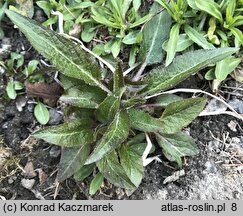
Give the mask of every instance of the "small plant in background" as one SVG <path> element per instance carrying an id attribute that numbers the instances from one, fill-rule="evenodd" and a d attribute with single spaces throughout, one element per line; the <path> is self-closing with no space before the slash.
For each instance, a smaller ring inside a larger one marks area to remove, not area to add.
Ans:
<path id="1" fill-rule="evenodd" d="M 115 185 L 133 191 L 138 187 L 143 177 L 144 167 L 147 163 L 146 158 L 153 145 L 161 147 L 164 155 L 169 161 L 175 161 L 181 168 L 182 164 L 182 157 L 196 155 L 198 151 L 195 143 L 192 138 L 180 131 L 192 122 L 203 109 L 206 103 L 206 98 L 199 97 L 186 99 L 173 95 L 156 97 L 193 74 L 206 67 L 230 56 L 236 52 L 237 48 L 224 48 L 192 51 L 176 57 L 172 63 L 166 67 L 162 65 L 155 67 L 138 82 L 132 81 L 124 75 L 121 65 L 118 64 L 113 74 L 99 67 L 90 54 L 81 49 L 79 44 L 72 42 L 67 35 L 60 35 L 39 25 L 34 21 L 12 11 L 6 10 L 7 15 L 19 29 L 23 32 L 35 49 L 51 61 L 54 66 L 62 73 L 61 82 L 65 91 L 60 100 L 67 104 L 64 111 L 65 123 L 57 126 L 47 127 L 34 132 L 33 136 L 62 147 L 62 153 L 57 176 L 57 182 L 61 182 L 73 175 L 75 179 L 81 181 L 93 173 L 96 174 L 90 185 L 90 193 L 94 194 L 102 183 L 104 178 Z M 162 34 L 158 27 L 163 28 L 164 20 L 170 20 L 164 12 L 162 17 L 159 13 L 154 19 L 156 32 L 144 45 L 147 49 L 139 54 L 144 63 L 143 68 L 150 64 L 161 63 L 163 55 L 163 51 L 161 47 L 161 40 L 157 40 L 158 34 Z M 116 19 L 125 14 L 117 7 Z M 164 30 L 163 40 L 169 37 L 169 31 Z M 150 29 L 148 25 L 143 32 L 145 36 Z M 158 57 L 151 54 L 158 51 Z M 114 6 L 118 1 L 112 1 Z M 38 109 L 42 109 L 40 104 Z"/>
<path id="2" fill-rule="evenodd" d="M 189 49 L 194 49 L 199 46 L 205 49 L 211 49 L 217 47 L 241 47 L 243 43 L 243 35 L 241 29 L 243 24 L 242 1 L 238 1 L 234 0 L 230 1 L 220 0 L 217 1 L 213 0 L 206 1 L 194 0 L 196 1 L 186 0 L 170 1 L 170 3 L 164 0 L 155 0 L 165 8 L 173 20 L 173 25 L 170 32 L 169 40 L 163 44 L 163 48 L 166 52 L 166 65 L 168 66 L 174 58 L 177 52 L 182 52 Z M 217 63 L 217 64 L 208 71 L 205 77 L 208 80 L 213 80 L 212 90 L 216 93 L 219 85 L 227 76 L 233 72 L 240 63 L 241 59 L 234 56 L 230 56 Z"/>

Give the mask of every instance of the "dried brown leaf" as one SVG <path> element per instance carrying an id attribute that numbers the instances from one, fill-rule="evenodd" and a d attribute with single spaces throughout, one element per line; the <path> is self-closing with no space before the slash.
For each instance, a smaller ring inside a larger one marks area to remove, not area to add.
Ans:
<path id="1" fill-rule="evenodd" d="M 57 83 L 53 83 L 49 84 L 45 83 L 34 83 L 36 84 L 27 83 L 26 86 L 26 90 L 28 97 L 39 97 L 43 99 L 48 105 L 53 106 L 54 106 L 61 95 L 63 91 L 62 87 Z"/>

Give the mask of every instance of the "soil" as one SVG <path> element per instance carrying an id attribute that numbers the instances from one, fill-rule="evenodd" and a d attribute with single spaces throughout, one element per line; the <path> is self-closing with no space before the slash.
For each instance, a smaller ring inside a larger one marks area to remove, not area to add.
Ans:
<path id="1" fill-rule="evenodd" d="M 184 200 L 191 199 L 197 199 L 204 200 L 217 199 L 221 200 L 230 199 L 243 199 L 243 125 L 241 121 L 233 117 L 224 115 L 205 117 L 199 117 L 190 124 L 184 131 L 190 134 L 195 140 L 198 146 L 200 152 L 197 157 L 190 158 L 186 158 L 181 172 L 181 176 L 170 182 L 165 183 L 168 179 L 168 177 L 179 171 L 178 167 L 174 164 L 163 159 L 163 163 L 156 163 L 154 162 L 146 167 L 144 178 L 138 189 L 129 196 L 124 190 L 115 187 L 105 182 L 101 190 L 95 195 L 91 197 L 88 193 L 88 188 L 91 178 L 87 178 L 83 183 L 75 182 L 73 178 L 69 178 L 57 187 L 55 185 L 55 180 L 60 158 L 60 148 L 58 147 L 33 138 L 30 135 L 32 131 L 38 129 L 40 126 L 36 121 L 33 115 L 33 105 L 29 99 L 21 112 L 17 108 L 18 100 L 25 100 L 25 94 L 21 95 L 17 100 L 11 101 L 7 101 L 4 96 L 6 85 L 6 78 L 4 74 L 0 74 L 0 191 L 0 197 L 8 200 L 13 199 L 29 200 L 30 199 L 54 199 L 54 195 L 58 199 L 130 199 L 134 200 L 155 199 L 163 200 L 174 199 Z M 40 58 L 21 34 L 16 31 L 10 32 L 5 36 L 11 41 L 11 51 L 23 51 L 26 62 L 35 56 L 35 58 Z M 205 84 L 196 76 L 194 76 L 185 81 L 182 87 L 191 87 L 200 88 Z M 52 114 L 55 116 L 51 124 L 56 124 L 62 121 L 61 117 L 56 111 L 57 108 L 52 108 Z M 11 163 L 4 167 L 1 167 L 1 161 L 5 156 Z M 242 101 L 243 97 L 228 96 L 228 100 L 238 99 Z M 236 83 L 230 79 L 226 85 L 235 87 Z M 188 98 L 188 95 L 181 95 Z M 157 152 L 163 156 L 162 152 Z M 28 172 L 23 173 L 23 169 Z"/>

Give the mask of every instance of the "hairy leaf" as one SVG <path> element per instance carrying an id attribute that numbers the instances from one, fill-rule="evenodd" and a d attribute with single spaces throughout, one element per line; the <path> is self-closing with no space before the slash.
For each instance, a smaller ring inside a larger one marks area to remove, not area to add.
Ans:
<path id="1" fill-rule="evenodd" d="M 37 138 L 45 140 L 47 142 L 65 147 L 71 147 L 83 145 L 94 142 L 94 137 L 93 132 L 90 128 L 90 123 L 89 121 L 85 122 L 87 120 L 83 119 L 85 120 L 80 120 L 72 121 L 56 126 L 52 126 L 41 129 L 33 133 L 32 136 L 36 137 Z"/>
<path id="2" fill-rule="evenodd" d="M 190 99 L 186 99 L 176 102 L 172 103 L 167 106 L 160 119 L 161 119 L 162 126 L 163 130 L 163 133 L 170 134 L 176 133 L 189 124 L 198 116 L 203 109 L 205 105 L 207 100 L 204 98 L 188 98 Z"/>
<path id="3" fill-rule="evenodd" d="M 96 174 L 96 175 L 91 182 L 89 190 L 89 194 L 92 195 L 94 195 L 99 189 L 104 180 L 104 177 L 102 173 L 100 173 Z"/>
<path id="4" fill-rule="evenodd" d="M 58 167 L 57 180 L 59 182 L 61 182 L 73 175 L 76 172 L 83 166 L 90 153 L 91 147 L 91 146 L 87 144 L 85 145 L 81 145 L 81 147 L 67 148 L 63 148 L 62 151 L 60 162 Z"/>
<path id="5" fill-rule="evenodd" d="M 131 128 L 146 132 L 157 132 L 162 131 L 162 127 L 163 125 L 159 118 L 157 119 L 149 115 L 149 114 L 137 109 L 132 108 L 128 110 L 128 114 L 129 114 Z"/>
<path id="6" fill-rule="evenodd" d="M 51 61 L 55 67 L 59 70 L 64 74 L 71 77 L 84 80 L 88 84 L 92 85 L 96 85 L 104 89 L 104 86 L 98 81 L 101 79 L 101 75 L 100 68 L 97 63 L 94 62 L 89 54 L 82 50 L 79 45 L 75 45 L 72 41 L 40 25 L 36 22 L 10 10 L 6 10 L 6 13 L 13 22 L 23 32 L 35 49 Z"/>
<path id="7" fill-rule="evenodd" d="M 106 123 L 112 121 L 117 112 L 120 106 L 121 97 L 125 90 L 125 88 L 121 88 L 113 95 L 107 96 L 101 104 L 100 104 L 95 112 L 95 114 L 97 118 L 100 122 Z M 117 88 L 116 86 L 115 88 Z"/>
<path id="8" fill-rule="evenodd" d="M 130 179 L 133 184 L 137 187 L 138 187 L 142 180 L 144 171 L 142 157 L 131 145 L 125 144 L 121 146 L 121 147 L 119 150 L 119 154 L 120 162 L 125 171 L 127 175 Z"/>
<path id="9" fill-rule="evenodd" d="M 177 102 L 183 100 L 183 98 L 178 96 L 174 94 L 164 94 L 166 95 L 161 95 L 156 98 L 155 104 L 156 106 L 160 106 L 164 108 L 170 104 L 174 102 Z"/>
<path id="10" fill-rule="evenodd" d="M 118 62 L 118 65 L 114 73 L 113 78 L 113 92 L 115 93 L 119 91 L 119 89 L 123 87 L 124 85 L 124 79 L 123 75 L 122 66 L 120 62 Z"/>
<path id="11" fill-rule="evenodd" d="M 189 136 L 181 132 L 180 132 L 176 134 L 167 135 L 169 134 L 156 134 L 156 138 L 158 142 L 158 144 L 162 147 L 164 155 L 165 155 L 168 160 L 172 161 L 176 161 L 180 167 L 182 166 L 182 162 L 181 157 L 186 156 L 193 156 L 199 153 L 196 145 L 193 139 Z"/>
<path id="12" fill-rule="evenodd" d="M 151 71 L 147 77 L 145 77 L 144 84 L 148 85 L 141 91 L 147 94 L 151 94 L 160 92 L 170 88 L 174 86 L 188 77 L 193 74 L 204 68 L 208 65 L 219 61 L 232 54 L 239 49 L 233 48 L 218 48 L 220 49 L 204 50 L 200 50 L 189 52 L 175 58 L 174 63 L 169 66 L 165 68 L 163 66 L 159 66 L 155 68 Z"/>
<path id="13" fill-rule="evenodd" d="M 159 63 L 163 60 L 164 53 L 161 46 L 165 40 L 167 40 L 169 36 L 170 29 L 171 23 L 171 19 L 167 12 L 165 11 L 164 11 L 153 17 L 150 21 L 146 23 L 142 32 L 143 34 L 143 39 L 141 48 L 139 53 L 141 61 L 146 63 L 146 65 L 149 65 Z M 151 9 L 151 12 L 157 12 L 161 7 L 156 3 L 155 2 Z"/>
<path id="14" fill-rule="evenodd" d="M 60 101 L 62 101 L 65 103 L 75 106 L 83 108 L 97 108 L 99 105 L 104 99 L 106 95 L 102 90 L 96 87 L 92 86 L 93 87 L 84 84 L 84 85 L 78 87 L 78 86 L 73 87 L 67 90 L 66 94 L 65 94 L 60 97 Z"/>
<path id="15" fill-rule="evenodd" d="M 110 182 L 116 186 L 127 189 L 132 190 L 136 189 L 135 188 L 135 186 L 128 177 L 125 172 L 123 168 L 119 162 L 118 157 L 115 151 L 114 151 L 96 163 L 100 172 L 104 175 L 105 178 L 109 180 L 109 182 Z"/>
<path id="16" fill-rule="evenodd" d="M 97 145 L 94 150 L 91 154 L 86 163 L 87 164 L 89 164 L 95 162 L 99 160 L 106 155 L 111 152 L 115 149 L 128 137 L 129 131 L 129 119 L 128 115 L 126 111 L 122 111 L 117 113 L 114 119 L 109 126 L 100 141 Z"/>

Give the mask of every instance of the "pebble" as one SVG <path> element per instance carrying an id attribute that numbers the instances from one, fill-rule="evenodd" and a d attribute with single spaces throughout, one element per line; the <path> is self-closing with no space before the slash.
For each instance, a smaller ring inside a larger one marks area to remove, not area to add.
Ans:
<path id="1" fill-rule="evenodd" d="M 35 183 L 35 179 L 22 179 L 21 181 L 21 185 L 25 188 L 29 190 L 31 190 L 33 187 Z"/>
<path id="2" fill-rule="evenodd" d="M 52 146 L 50 152 L 49 153 L 51 157 L 56 158 L 61 154 L 61 150 L 59 146 Z"/>
<path id="3" fill-rule="evenodd" d="M 229 101 L 229 105 L 233 107 L 238 113 L 243 114 L 243 100 L 238 99 L 234 98 L 236 99 L 233 99 Z"/>
<path id="4" fill-rule="evenodd" d="M 54 109 L 49 109 L 50 119 L 48 123 L 50 125 L 56 125 L 61 123 L 63 119 L 62 115 Z"/>

